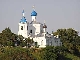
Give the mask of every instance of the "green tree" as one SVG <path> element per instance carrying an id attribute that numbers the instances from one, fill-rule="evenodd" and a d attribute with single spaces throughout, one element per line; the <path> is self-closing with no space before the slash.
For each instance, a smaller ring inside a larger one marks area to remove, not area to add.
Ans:
<path id="1" fill-rule="evenodd" d="M 5 46 L 6 44 L 7 46 L 7 41 L 10 40 L 10 39 L 12 35 L 12 33 L 10 29 L 9 30 L 9 26 L 8 28 L 4 28 L 6 29 L 1 32 L 3 33 L 0 33 L 0 43 Z"/>
<path id="2" fill-rule="evenodd" d="M 79 47 L 80 41 L 80 37 L 78 36 L 78 32 L 75 30 L 71 28 L 67 28 L 69 29 L 58 29 L 57 32 L 52 33 L 55 35 L 59 35 L 60 38 L 62 42 L 64 47 L 66 47 L 69 52 L 72 53 L 77 52 L 74 50 L 78 48 L 76 47 Z"/>
<path id="3" fill-rule="evenodd" d="M 41 57 L 42 55 L 42 60 L 56 60 L 57 56 L 57 54 L 55 54 L 55 51 L 53 46 L 48 46 L 42 50 L 42 53 Z"/>
<path id="4" fill-rule="evenodd" d="M 33 42 L 34 43 L 33 39 L 29 39 L 31 38 L 29 37 L 25 39 L 28 47 L 32 46 Z"/>
<path id="5" fill-rule="evenodd" d="M 9 27 L 7 28 L 5 28 L 0 34 L 0 45 L 7 46 L 13 46 L 14 45 L 14 41 L 17 40 L 18 37 L 19 36 L 13 33 L 12 32 Z"/>
<path id="6" fill-rule="evenodd" d="M 31 54 L 29 50 L 21 47 L 6 47 L 4 48 L 0 48 L 0 60 L 34 60 L 35 59 Z M 2 50 L 3 50 L 3 51 L 2 52 Z"/>

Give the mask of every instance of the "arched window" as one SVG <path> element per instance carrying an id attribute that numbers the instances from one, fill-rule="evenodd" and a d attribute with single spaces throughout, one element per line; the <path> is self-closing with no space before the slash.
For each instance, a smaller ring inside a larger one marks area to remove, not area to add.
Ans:
<path id="1" fill-rule="evenodd" d="M 23 30 L 23 26 L 21 26 L 21 30 Z"/>
<path id="2" fill-rule="evenodd" d="M 30 33 L 32 33 L 32 30 L 30 30 Z"/>

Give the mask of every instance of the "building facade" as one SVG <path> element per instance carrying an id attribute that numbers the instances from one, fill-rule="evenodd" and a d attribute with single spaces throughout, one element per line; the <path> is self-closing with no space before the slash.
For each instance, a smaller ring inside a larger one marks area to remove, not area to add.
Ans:
<path id="1" fill-rule="evenodd" d="M 18 35 L 21 35 L 25 38 L 31 37 L 29 38 L 33 39 L 34 43 L 35 41 L 39 47 L 46 47 L 47 45 L 52 46 L 61 46 L 62 44 L 57 34 L 56 38 L 55 36 L 52 35 L 54 34 L 48 34 L 47 31 L 47 27 L 44 21 L 44 24 L 41 23 L 36 20 L 37 14 L 37 13 L 34 8 L 32 12 L 31 11 L 31 16 L 32 18 L 31 22 L 28 22 L 25 17 L 24 14 L 25 14 L 24 11 L 24 9 L 22 13 L 22 18 L 19 23 L 19 28 Z"/>

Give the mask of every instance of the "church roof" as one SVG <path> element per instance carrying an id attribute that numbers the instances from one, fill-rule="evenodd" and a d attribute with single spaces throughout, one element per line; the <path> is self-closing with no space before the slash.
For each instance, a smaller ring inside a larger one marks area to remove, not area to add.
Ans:
<path id="1" fill-rule="evenodd" d="M 25 19 L 27 18 L 23 17 L 22 18 L 20 21 L 20 23 L 24 23 L 28 21 Z"/>
<path id="2" fill-rule="evenodd" d="M 31 21 L 30 25 L 31 24 L 42 24 L 39 22 L 35 21 Z"/>
<path id="3" fill-rule="evenodd" d="M 37 14 L 35 10 L 34 9 L 31 13 L 31 16 L 37 16 Z"/>

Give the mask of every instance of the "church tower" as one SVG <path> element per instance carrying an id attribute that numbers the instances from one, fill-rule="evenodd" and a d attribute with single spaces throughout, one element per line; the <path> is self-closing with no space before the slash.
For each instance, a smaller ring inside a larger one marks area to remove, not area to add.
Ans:
<path id="1" fill-rule="evenodd" d="M 44 22 L 43 29 L 44 37 L 47 32 L 47 29 L 46 31 L 47 27 L 45 23 L 45 19 Z"/>
<path id="2" fill-rule="evenodd" d="M 36 21 L 36 18 L 37 14 L 34 8 L 34 7 L 33 5 L 33 10 L 31 14 L 32 18 L 32 21 Z"/>
<path id="3" fill-rule="evenodd" d="M 19 28 L 18 35 L 21 35 L 25 38 L 27 38 L 28 34 L 27 36 L 28 29 L 27 31 L 27 21 L 24 15 L 25 14 L 23 9 L 22 13 L 22 17 L 19 23 Z"/>

